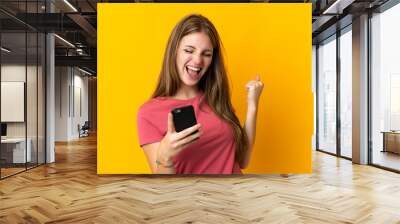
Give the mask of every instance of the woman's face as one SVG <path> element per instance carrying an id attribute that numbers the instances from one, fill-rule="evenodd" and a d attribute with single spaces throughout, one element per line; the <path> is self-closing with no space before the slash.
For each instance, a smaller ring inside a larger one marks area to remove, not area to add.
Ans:
<path id="1" fill-rule="evenodd" d="M 197 85 L 197 84 L 201 78 L 206 72 L 208 68 L 211 63 L 213 55 L 213 48 L 210 40 L 207 34 L 203 32 L 197 32 L 186 35 L 182 38 L 179 44 L 177 52 L 177 59 L 176 63 L 180 79 L 184 85 L 191 87 Z"/>

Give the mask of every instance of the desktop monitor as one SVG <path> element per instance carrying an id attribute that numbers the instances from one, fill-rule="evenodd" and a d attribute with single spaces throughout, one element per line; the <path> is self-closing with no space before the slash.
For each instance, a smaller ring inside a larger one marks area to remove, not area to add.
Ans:
<path id="1" fill-rule="evenodd" d="M 2 138 L 3 136 L 7 136 L 7 124 L 3 123 L 1 123 L 1 134 Z"/>

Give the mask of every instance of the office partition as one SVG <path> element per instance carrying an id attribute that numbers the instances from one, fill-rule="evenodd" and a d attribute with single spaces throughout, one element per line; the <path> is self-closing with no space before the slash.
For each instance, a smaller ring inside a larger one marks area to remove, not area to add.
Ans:
<path id="1" fill-rule="evenodd" d="M 1 110 L 0 120 L 2 124 L 6 124 L 7 130 L 6 135 L 2 136 L 0 147 L 0 179 L 4 178 L 37 166 L 45 162 L 45 57 L 45 34 L 19 19 L 3 10 L 0 13 L 2 21 L 9 20 L 12 26 L 7 23 L 0 23 L 0 44 L 1 48 L 0 65 L 0 81 L 1 99 L 0 112 Z M 17 16 L 23 17 L 28 13 L 35 13 L 44 10 L 40 8 L 44 1 L 19 1 L 18 6 L 21 14 Z M 4 6 L 2 1 L 0 6 Z"/>

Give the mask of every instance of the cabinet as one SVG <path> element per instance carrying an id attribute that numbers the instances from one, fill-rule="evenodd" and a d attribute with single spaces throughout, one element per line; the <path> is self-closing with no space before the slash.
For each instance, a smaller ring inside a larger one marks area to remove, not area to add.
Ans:
<path id="1" fill-rule="evenodd" d="M 388 132 L 382 132 L 383 134 L 383 152 L 390 152 L 400 154 L 400 132 L 397 132 L 392 131 Z"/>

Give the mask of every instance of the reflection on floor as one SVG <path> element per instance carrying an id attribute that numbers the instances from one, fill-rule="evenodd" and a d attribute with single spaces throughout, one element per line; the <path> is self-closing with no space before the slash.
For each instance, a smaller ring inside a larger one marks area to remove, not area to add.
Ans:
<path id="1" fill-rule="evenodd" d="M 383 152 L 376 150 L 373 155 L 373 164 L 375 164 L 393 169 L 399 170 L 400 172 L 400 155 L 390 152 Z"/>
<path id="2" fill-rule="evenodd" d="M 37 166 L 37 164 L 35 163 L 27 163 L 25 168 L 25 164 L 2 164 L 2 167 L 0 171 L 1 173 L 1 178 L 4 178 L 11 175 L 18 173 Z"/>
<path id="3" fill-rule="evenodd" d="M 24 168 L 19 168 L 19 167 L 17 168 L 1 168 L 1 178 L 3 178 L 11 175 L 25 170 L 25 166 Z"/>

